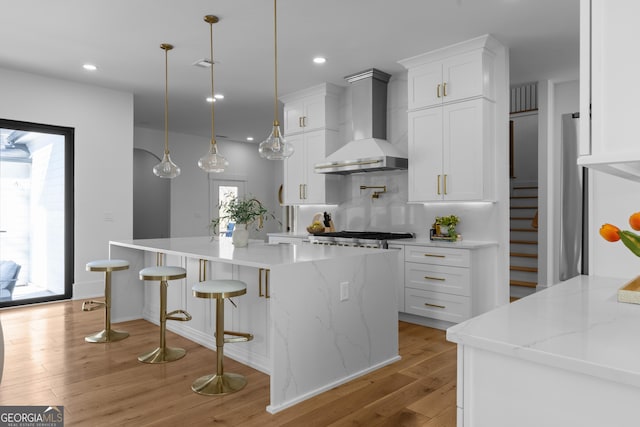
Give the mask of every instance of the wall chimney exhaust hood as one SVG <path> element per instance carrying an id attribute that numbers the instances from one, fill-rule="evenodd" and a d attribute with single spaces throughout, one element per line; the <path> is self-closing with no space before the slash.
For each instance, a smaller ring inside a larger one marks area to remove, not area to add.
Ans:
<path id="1" fill-rule="evenodd" d="M 386 141 L 387 105 L 387 84 L 391 75 L 376 69 L 369 69 L 344 78 L 351 84 L 352 101 L 353 140 L 327 157 L 323 162 L 314 165 L 315 173 L 332 174 L 347 174 L 391 170 L 407 169 L 408 165 L 407 156 L 395 146 Z"/>

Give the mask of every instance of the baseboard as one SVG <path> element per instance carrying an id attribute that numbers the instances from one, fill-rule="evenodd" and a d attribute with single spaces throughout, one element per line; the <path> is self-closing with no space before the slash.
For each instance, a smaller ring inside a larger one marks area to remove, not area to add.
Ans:
<path id="1" fill-rule="evenodd" d="M 400 312 L 398 318 L 399 316 L 399 321 L 402 321 L 436 329 L 444 330 L 456 324 L 455 323 L 446 321 L 419 316 L 407 313 Z"/>
<path id="2" fill-rule="evenodd" d="M 72 291 L 72 300 L 80 300 L 89 298 L 102 297 L 104 296 L 104 289 L 105 285 L 104 280 L 100 280 L 80 283 L 74 283 Z"/>

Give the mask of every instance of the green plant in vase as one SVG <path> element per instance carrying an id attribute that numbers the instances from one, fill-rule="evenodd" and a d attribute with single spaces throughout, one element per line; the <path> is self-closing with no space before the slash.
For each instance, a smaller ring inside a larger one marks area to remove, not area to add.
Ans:
<path id="1" fill-rule="evenodd" d="M 452 238 L 456 239 L 454 238 L 457 236 L 456 231 L 456 226 L 460 221 L 459 217 L 455 215 L 447 215 L 449 216 L 435 217 L 435 224 L 439 226 L 441 235 L 447 235 Z"/>
<path id="2" fill-rule="evenodd" d="M 247 246 L 248 242 L 249 227 L 257 221 L 256 231 L 262 228 L 266 220 L 270 218 L 275 219 L 275 216 L 266 209 L 258 199 L 252 198 L 239 199 L 235 196 L 232 196 L 218 206 L 219 211 L 224 214 L 213 219 L 209 225 L 213 235 L 217 234 L 220 223 L 226 221 L 235 223 L 232 239 L 234 245 L 240 247 Z"/>

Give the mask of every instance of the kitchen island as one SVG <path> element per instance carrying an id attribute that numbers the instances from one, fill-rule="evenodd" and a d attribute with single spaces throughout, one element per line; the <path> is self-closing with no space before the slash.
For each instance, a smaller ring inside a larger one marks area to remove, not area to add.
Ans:
<path id="1" fill-rule="evenodd" d="M 117 322 L 142 318 L 157 324 L 159 317 L 159 291 L 157 282 L 140 282 L 138 272 L 143 268 L 161 262 L 165 265 L 179 265 L 187 269 L 187 279 L 169 282 L 167 310 L 184 309 L 194 317 L 190 322 L 167 322 L 167 329 L 215 350 L 215 302 L 193 297 L 191 287 L 196 281 L 207 279 L 235 279 L 247 282 L 247 294 L 233 299 L 238 308 L 225 301 L 225 329 L 252 333 L 255 338 L 251 342 L 225 345 L 225 355 L 270 375 L 270 404 L 266 410 L 274 413 L 338 385 L 398 360 L 398 316 L 393 283 L 397 261 L 396 252 L 376 249 L 310 245 L 272 244 L 251 241 L 247 248 L 234 248 L 230 238 L 191 237 L 180 238 L 110 241 L 110 259 L 128 259 L 131 269 L 112 275 L 112 321 Z"/>
<path id="2" fill-rule="evenodd" d="M 620 427 L 640 425 L 636 404 L 640 401 L 640 305 L 617 302 L 617 290 L 627 282 L 623 279 L 579 276 L 447 329 L 447 339 L 458 344 L 458 426 L 471 427 L 485 426 L 496 427 L 613 426 Z"/>

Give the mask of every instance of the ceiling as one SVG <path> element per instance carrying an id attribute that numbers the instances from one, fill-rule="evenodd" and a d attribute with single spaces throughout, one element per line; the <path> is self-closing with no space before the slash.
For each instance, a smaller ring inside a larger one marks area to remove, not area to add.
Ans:
<path id="1" fill-rule="evenodd" d="M 159 43 L 172 43 L 175 47 L 169 54 L 169 131 L 211 137 L 210 105 L 204 100 L 211 92 L 209 70 L 191 65 L 197 60 L 209 57 L 209 26 L 202 18 L 209 13 L 221 18 L 214 28 L 215 89 L 226 97 L 215 104 L 215 129 L 219 140 L 245 141 L 247 136 L 253 136 L 256 143 L 267 137 L 273 120 L 274 75 L 273 28 L 273 0 L 57 0 L 3 1 L 0 29 L 0 68 L 19 70 L 134 93 L 135 126 L 164 129 L 164 53 Z M 510 49 L 511 84 L 550 79 L 559 81 L 577 79 L 579 66 L 579 0 L 279 0 L 278 5 L 278 67 L 280 95 L 326 81 L 345 86 L 344 76 L 372 67 L 394 74 L 405 71 L 396 61 L 490 32 Z M 327 62 L 321 66 L 311 63 L 315 55 L 326 56 Z M 81 68 L 84 63 L 96 64 L 97 71 L 89 72 Z"/>

